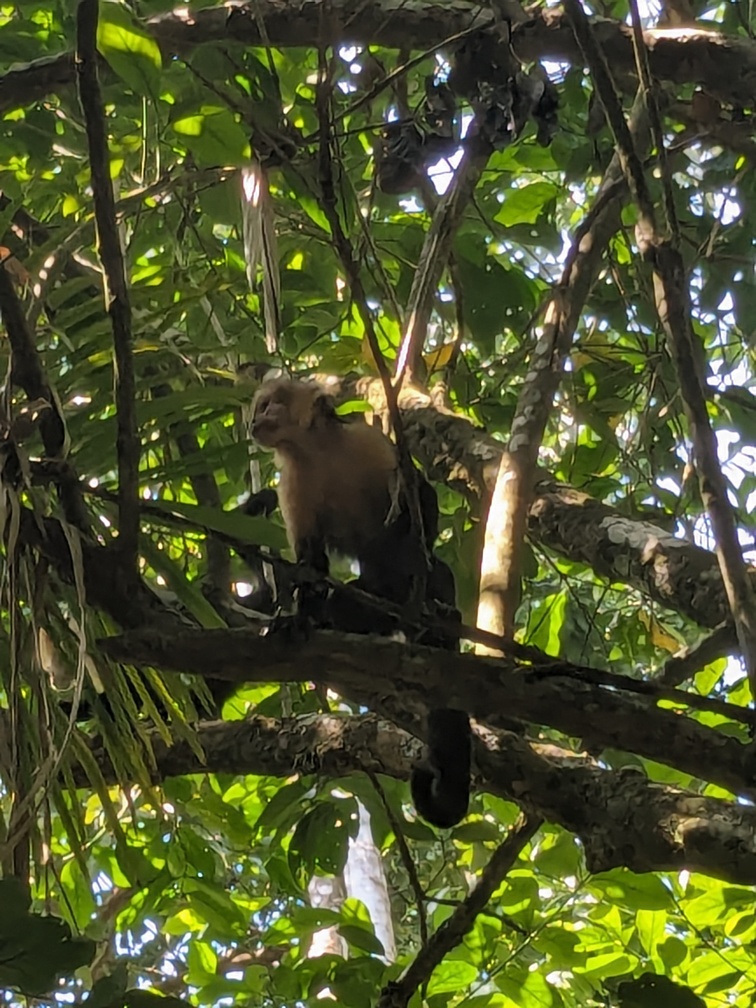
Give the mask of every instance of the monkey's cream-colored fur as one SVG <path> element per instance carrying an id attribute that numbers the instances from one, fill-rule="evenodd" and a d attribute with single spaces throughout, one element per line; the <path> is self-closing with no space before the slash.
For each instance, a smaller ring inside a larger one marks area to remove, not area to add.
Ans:
<path id="1" fill-rule="evenodd" d="M 255 400 L 252 433 L 258 443 L 274 449 L 280 476 L 278 499 L 297 560 L 323 576 L 329 573 L 328 549 L 359 561 L 360 573 L 356 585 L 368 593 L 402 607 L 417 604 L 413 594 L 418 583 L 424 588 L 424 602 L 433 614 L 441 609 L 457 621 L 453 572 L 431 551 L 438 531 L 438 505 L 434 489 L 417 473 L 409 491 L 416 494 L 421 528 L 416 528 L 408 501 L 408 488 L 399 477 L 397 449 L 378 428 L 339 419 L 325 390 L 315 382 L 281 379 L 264 382 Z M 446 829 L 465 817 L 469 802 L 471 743 L 469 717 L 464 711 L 442 708 L 428 712 L 428 759 L 413 769 L 411 790 L 417 810 L 426 820 Z M 303 588 L 298 601 L 320 616 L 327 610 L 337 627 L 356 633 L 394 632 L 394 618 L 367 608 L 334 592 L 331 610 L 324 609 L 324 595 Z M 428 639 L 437 646 L 457 648 L 456 637 L 433 631 Z"/>
<path id="2" fill-rule="evenodd" d="M 335 415 L 331 399 L 317 382 L 278 379 L 265 383 L 258 392 L 254 405 L 253 435 L 260 444 L 274 449 L 276 463 L 280 473 L 279 502 L 292 547 L 313 536 L 321 537 L 332 550 L 353 558 L 381 534 L 395 498 L 398 485 L 397 453 L 394 445 L 379 429 L 360 422 L 344 422 Z"/>

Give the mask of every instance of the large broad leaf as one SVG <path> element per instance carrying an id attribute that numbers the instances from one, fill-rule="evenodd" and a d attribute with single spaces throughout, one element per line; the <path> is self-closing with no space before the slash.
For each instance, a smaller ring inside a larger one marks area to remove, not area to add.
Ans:
<path id="1" fill-rule="evenodd" d="M 497 222 L 509 227 L 520 224 L 534 224 L 542 214 L 552 208 L 559 190 L 553 183 L 543 182 L 533 182 L 527 185 L 508 190 L 503 200 L 501 210 L 497 213 L 495 218 Z"/>
<path id="2" fill-rule="evenodd" d="M 125 6 L 111 2 L 100 3 L 100 12 L 97 36 L 97 47 L 113 69 L 136 94 L 155 99 L 159 93 L 161 78 L 162 59 L 159 47 L 154 40 L 138 23 Z"/>
<path id="3" fill-rule="evenodd" d="M 241 165 L 249 161 L 250 151 L 248 133 L 243 128 L 234 114 L 224 107 L 206 105 L 202 107 L 194 114 L 185 116 L 173 122 L 173 129 L 189 150 L 200 165 Z"/>
<path id="4" fill-rule="evenodd" d="M 289 859 L 294 876 L 300 873 L 333 875 L 342 872 L 346 860 L 349 838 L 355 836 L 358 826 L 356 815 L 356 804 L 354 798 L 340 799 L 332 797 L 328 802 L 320 802 L 299 821 L 289 847 Z"/>
<path id="5" fill-rule="evenodd" d="M 598 874 L 591 879 L 590 888 L 616 903 L 620 903 L 633 909 L 643 909 L 656 910 L 670 908 L 673 902 L 671 893 L 658 877 L 649 874 L 640 875 L 627 870 L 616 870 L 612 872 Z"/>
<path id="6" fill-rule="evenodd" d="M 184 517 L 194 526 L 223 534 L 241 541 L 258 545 L 264 545 L 276 550 L 283 550 L 286 546 L 286 538 L 282 528 L 265 518 L 247 516 L 239 512 L 226 512 L 206 506 L 167 500 L 150 501 L 150 509 Z"/>

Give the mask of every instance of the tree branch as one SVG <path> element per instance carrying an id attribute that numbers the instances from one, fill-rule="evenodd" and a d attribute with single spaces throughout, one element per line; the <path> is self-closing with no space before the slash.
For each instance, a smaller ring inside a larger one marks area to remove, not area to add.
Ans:
<path id="1" fill-rule="evenodd" d="M 639 210 L 636 240 L 640 254 L 652 264 L 657 313 L 666 337 L 677 374 L 689 424 L 701 496 L 713 528 L 720 571 L 754 699 L 756 695 L 756 595 L 746 569 L 739 543 L 737 525 L 728 495 L 728 486 L 719 463 L 716 436 L 710 422 L 707 409 L 704 348 L 692 329 L 690 300 L 684 264 L 679 250 L 657 232 L 654 205 L 642 167 L 615 91 L 606 59 L 596 41 L 579 0 L 565 0 L 565 7 L 594 81 L 612 131 L 628 185 Z M 652 106 L 653 96 L 647 92 L 646 101 Z M 649 77 L 644 60 L 640 63 Z"/>
<path id="2" fill-rule="evenodd" d="M 631 768 L 608 770 L 589 758 L 566 753 L 552 745 L 532 743 L 510 732 L 487 732 L 486 740 L 492 748 L 477 747 L 478 785 L 566 829 L 581 839 L 589 871 L 598 872 L 622 866 L 637 872 L 688 869 L 743 885 L 756 884 L 756 810 L 749 806 L 649 782 L 644 775 Z M 157 784 L 170 777 L 209 772 L 223 774 L 253 774 L 286 778 L 294 773 L 322 775 L 328 781 L 360 772 L 408 781 L 412 765 L 421 756 L 421 745 L 413 736 L 374 715 L 309 714 L 301 718 L 278 719 L 255 716 L 240 722 L 217 722 L 201 724 L 197 733 L 204 761 L 196 748 L 184 741 L 169 745 L 155 735 L 152 746 L 155 761 L 151 779 Z M 108 784 L 120 782 L 106 751 L 96 739 L 91 742 L 94 757 Z M 82 769 L 74 770 L 74 779 L 81 788 L 90 784 Z"/>
<path id="3" fill-rule="evenodd" d="M 503 452 L 488 511 L 482 560 L 477 624 L 497 634 L 513 635 L 515 615 L 520 601 L 521 556 L 536 474 L 539 449 L 582 309 L 597 277 L 608 242 L 619 226 L 621 208 L 627 196 L 619 161 L 616 154 L 607 169 L 591 209 L 576 231 L 562 275 L 547 305 L 542 329 L 532 353 L 527 377 L 520 392 L 511 426 L 507 451 Z M 633 132 L 645 145 L 648 120 L 638 99 L 634 109 Z"/>
<path id="4" fill-rule="evenodd" d="M 122 251 L 116 223 L 114 195 L 110 175 L 110 163 L 102 97 L 97 70 L 97 46 L 98 0 L 79 0 L 77 12 L 77 65 L 79 98 L 84 115 L 88 142 L 94 208 L 99 240 L 99 250 L 109 289 L 106 297 L 112 298 L 108 308 L 114 335 L 114 366 L 119 494 L 119 544 L 123 573 L 134 583 L 138 577 L 138 553 L 139 521 L 138 498 L 140 446 L 136 418 L 136 385 L 134 371 L 130 304 Z"/>
<path id="5" fill-rule="evenodd" d="M 556 480 L 545 469 L 539 469 L 528 519 L 528 534 L 531 540 L 567 559 L 587 565 L 601 578 L 631 586 L 647 597 L 701 625 L 713 629 L 729 618 L 728 604 L 715 555 L 648 521 L 632 518 L 577 489 Z M 414 386 L 400 390 L 399 406 L 411 451 L 431 479 L 450 485 L 478 507 L 481 499 L 493 489 L 503 451 L 502 444 L 468 419 L 436 405 L 430 394 Z M 349 377 L 330 381 L 330 386 L 346 398 L 363 395 L 377 413 L 384 409 L 381 385 L 376 379 Z"/>
<path id="6" fill-rule="evenodd" d="M 515 863 L 525 846 L 541 826 L 541 820 L 535 816 L 523 816 L 496 850 L 483 870 L 476 886 L 469 895 L 440 926 L 421 950 L 400 980 L 388 984 L 381 993 L 378 1002 L 378 1008 L 405 1008 L 418 988 L 426 983 L 434 970 L 448 953 L 463 941 L 465 936 L 473 927 L 476 917 L 484 908 Z"/>
<path id="7" fill-rule="evenodd" d="M 311 47 L 320 27 L 320 5 L 304 0 L 258 0 L 256 4 L 193 10 L 190 18 L 180 9 L 154 17 L 145 23 L 166 57 L 185 54 L 208 42 L 238 41 L 249 46 L 264 46 L 259 26 L 263 23 L 269 44 L 275 47 Z M 326 26 L 328 34 L 321 44 L 337 44 L 347 39 L 352 43 L 392 48 L 425 50 L 440 45 L 452 35 L 491 25 L 491 13 L 474 0 L 452 0 L 440 6 L 435 0 L 415 0 L 388 8 L 379 0 L 331 0 Z M 753 108 L 756 91 L 756 44 L 751 40 L 697 28 L 647 29 L 642 35 L 648 50 L 651 73 L 655 79 L 676 84 L 698 84 L 723 103 L 740 108 Z M 512 26 L 512 43 L 518 57 L 526 62 L 547 59 L 580 64 L 582 57 L 563 11 L 558 7 L 534 12 L 527 21 L 508 13 Z M 0 79 L 0 112 L 36 101 L 71 84 L 75 78 L 74 61 L 70 52 L 16 66 Z M 619 74 L 635 72 L 631 27 L 614 20 L 594 17 L 592 21 L 600 45 Z"/>
<path id="8" fill-rule="evenodd" d="M 349 700 L 364 705 L 422 738 L 428 708 L 451 707 L 466 710 L 483 723 L 497 726 L 497 711 L 527 723 L 551 726 L 571 737 L 584 738 L 591 749 L 622 749 L 660 762 L 754 799 L 754 755 L 736 739 L 668 709 L 658 708 L 649 698 L 619 693 L 612 688 L 560 674 L 557 662 L 546 676 L 512 659 L 493 659 L 406 644 L 388 639 L 318 631 L 294 648 L 283 632 L 260 637 L 257 630 L 182 630 L 177 633 L 151 629 L 131 631 L 99 642 L 103 651 L 116 661 L 235 682 L 313 681 L 330 687 Z"/>
<path id="9" fill-rule="evenodd" d="M 39 425 L 45 453 L 51 461 L 57 461 L 54 478 L 65 518 L 82 531 L 89 529 L 89 521 L 76 473 L 63 458 L 67 448 L 67 436 L 64 419 L 58 399 L 47 379 L 31 332 L 9 273 L 0 261 L 0 314 L 5 324 L 11 351 L 11 381 L 21 387 L 30 403 L 42 404 Z"/>
<path id="10" fill-rule="evenodd" d="M 668 686 L 676 687 L 713 662 L 733 653 L 737 646 L 737 637 L 731 624 L 724 624 L 692 646 L 683 648 L 666 661 L 655 681 Z"/>

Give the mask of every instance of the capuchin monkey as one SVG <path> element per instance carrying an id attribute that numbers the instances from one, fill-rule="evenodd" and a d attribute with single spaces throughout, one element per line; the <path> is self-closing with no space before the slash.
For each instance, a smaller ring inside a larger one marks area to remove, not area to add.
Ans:
<path id="1" fill-rule="evenodd" d="M 438 533 L 438 506 L 435 492 L 418 470 L 413 470 L 420 513 L 421 529 L 412 519 L 408 489 L 399 473 L 398 450 L 378 428 L 340 419 L 327 392 L 313 380 L 277 379 L 264 382 L 253 403 L 252 437 L 261 445 L 273 449 L 280 474 L 278 501 L 296 560 L 323 578 L 329 574 L 328 550 L 359 561 L 360 575 L 353 586 L 402 607 L 413 601 L 413 586 L 425 583 L 423 602 L 430 614 L 458 621 L 453 573 L 431 550 Z M 468 715 L 460 710 L 439 709 L 428 712 L 428 759 L 413 769 L 411 788 L 416 810 L 433 825 L 448 828 L 458 823 L 467 813 L 470 783 L 471 737 Z M 396 622 L 336 591 L 327 610 L 331 623 L 345 632 L 390 633 Z M 269 488 L 251 496 L 242 508 L 249 514 L 270 514 L 276 502 Z M 432 646 L 458 648 L 458 638 L 440 631 L 416 634 L 414 638 Z M 322 620 L 325 609 L 316 606 L 316 620 Z"/>

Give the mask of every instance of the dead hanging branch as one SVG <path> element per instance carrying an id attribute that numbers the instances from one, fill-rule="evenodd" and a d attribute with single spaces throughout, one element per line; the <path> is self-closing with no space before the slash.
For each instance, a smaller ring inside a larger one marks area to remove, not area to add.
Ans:
<path id="1" fill-rule="evenodd" d="M 489 159 L 492 149 L 482 136 L 471 137 L 449 188 L 436 206 L 421 252 L 405 311 L 402 342 L 396 363 L 396 382 L 400 385 L 405 375 L 410 382 L 422 377 L 422 357 L 425 339 L 441 275 L 449 260 L 452 242 L 472 195 Z"/>
<path id="2" fill-rule="evenodd" d="M 692 328 L 690 299 L 684 262 L 678 248 L 658 233 L 654 206 L 645 175 L 623 113 L 606 60 L 594 37 L 590 24 L 578 0 L 565 0 L 565 9 L 588 67 L 614 137 L 622 168 L 639 212 L 635 232 L 639 253 L 652 265 L 656 308 L 675 367 L 688 420 L 701 497 L 710 519 L 716 542 L 716 553 L 729 605 L 753 694 L 756 698 L 756 597 L 740 550 L 735 515 L 728 498 L 728 487 L 718 460 L 716 436 L 710 422 L 707 409 L 704 348 Z M 645 99 L 650 107 L 654 102 L 647 69 L 643 72 L 646 80 Z"/>
<path id="3" fill-rule="evenodd" d="M 502 455 L 487 517 L 481 575 L 477 624 L 494 633 L 511 637 L 514 627 L 514 618 L 520 599 L 521 555 L 537 467 L 539 449 L 581 311 L 599 272 L 606 246 L 620 225 L 620 211 L 628 195 L 619 159 L 615 154 L 608 167 L 591 209 L 577 230 L 562 274 L 547 304 L 542 329 L 533 351 L 526 380 L 520 393 L 511 427 L 508 449 Z M 643 147 L 647 142 L 647 119 L 642 101 L 637 99 L 630 126 Z"/>
<path id="4" fill-rule="evenodd" d="M 542 820 L 536 816 L 522 815 L 507 837 L 494 852 L 482 873 L 475 888 L 470 894 L 439 927 L 416 957 L 400 980 L 388 984 L 382 991 L 378 1001 L 378 1008 L 405 1008 L 416 991 L 428 981 L 433 971 L 450 951 L 459 945 L 508 873 L 514 866 L 523 849 L 540 827 Z"/>
<path id="5" fill-rule="evenodd" d="M 140 448 L 136 416 L 136 386 L 134 368 L 130 302 L 123 257 L 116 220 L 114 195 L 110 175 L 110 163 L 102 95 L 97 70 L 97 46 L 98 0 L 80 0 L 77 11 L 77 48 L 76 61 L 79 98 L 85 119 L 99 250 L 107 285 L 105 296 L 114 336 L 114 375 L 117 428 L 116 441 L 119 489 L 119 547 L 125 572 L 133 582 L 138 578 L 138 548 L 139 526 L 138 491 Z"/>

